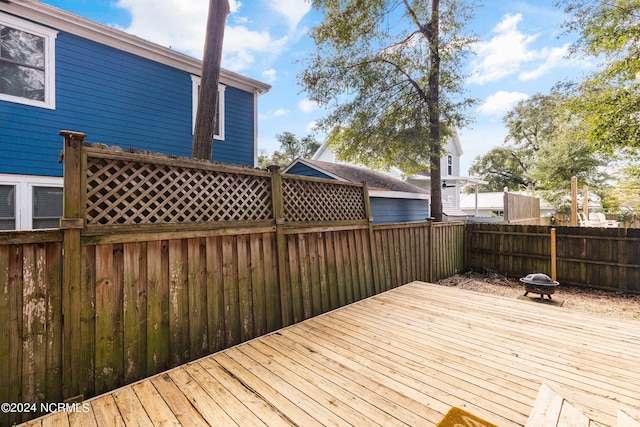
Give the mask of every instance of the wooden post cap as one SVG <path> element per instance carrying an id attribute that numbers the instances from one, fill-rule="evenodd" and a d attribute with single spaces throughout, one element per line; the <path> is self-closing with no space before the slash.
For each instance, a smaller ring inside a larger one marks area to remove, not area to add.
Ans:
<path id="1" fill-rule="evenodd" d="M 81 132 L 66 130 L 62 130 L 58 133 L 62 136 L 74 139 L 79 139 L 83 140 L 86 138 L 86 134 Z"/>

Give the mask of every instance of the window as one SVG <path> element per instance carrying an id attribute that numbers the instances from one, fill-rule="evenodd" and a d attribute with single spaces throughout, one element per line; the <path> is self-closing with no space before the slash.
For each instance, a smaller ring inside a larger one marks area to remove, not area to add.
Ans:
<path id="1" fill-rule="evenodd" d="M 63 179 L 56 177 L 47 177 L 23 175 L 0 175 L 0 230 L 21 230 L 51 228 L 59 228 L 59 221 L 63 213 Z"/>
<path id="2" fill-rule="evenodd" d="M 9 185 L 0 185 L 0 230 L 12 230 L 16 229 L 15 210 L 15 186 Z"/>
<path id="3" fill-rule="evenodd" d="M 57 32 L 4 14 L 0 14 L 0 100 L 53 109 L 55 108 L 55 67 L 54 63 L 55 53 L 55 39 Z"/>
<path id="4" fill-rule="evenodd" d="M 219 84 L 218 89 L 218 118 L 214 135 L 214 140 L 224 140 L 225 138 L 224 120 L 225 100 L 225 85 Z M 195 127 L 195 123 L 197 111 L 201 77 L 191 75 L 192 83 L 192 132 Z"/>
<path id="5" fill-rule="evenodd" d="M 36 229 L 47 228 L 59 228 L 60 219 L 63 213 L 63 189 L 59 187 L 49 187 L 33 186 L 32 202 L 33 202 L 32 228 Z"/>
<path id="6" fill-rule="evenodd" d="M 447 158 L 447 172 L 449 176 L 453 175 L 453 159 L 451 155 L 450 154 Z"/>

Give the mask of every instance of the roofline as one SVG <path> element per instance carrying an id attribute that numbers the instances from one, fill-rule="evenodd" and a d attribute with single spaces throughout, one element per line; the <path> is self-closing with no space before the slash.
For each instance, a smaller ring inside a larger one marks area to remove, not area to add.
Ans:
<path id="1" fill-rule="evenodd" d="M 0 2 L 0 11 L 12 14 L 24 18 L 121 50 L 200 76 L 202 68 L 202 61 L 187 55 L 108 26 L 87 19 L 72 13 L 41 2 L 37 0 L 22 0 L 20 1 Z M 220 82 L 244 90 L 261 94 L 266 93 L 272 86 L 225 69 L 220 70 Z"/>
<path id="2" fill-rule="evenodd" d="M 370 197 L 387 198 L 415 199 L 430 200 L 431 195 L 426 193 L 414 193 L 399 191 L 378 189 L 376 188 L 369 188 L 369 193 Z"/>
<path id="3" fill-rule="evenodd" d="M 324 142 L 322 144 L 316 151 L 311 158 L 311 160 L 319 160 L 319 157 L 325 152 L 328 147 L 329 142 L 327 137 Z"/>
<path id="4" fill-rule="evenodd" d="M 317 150 L 311 158 L 311 160 L 319 160 L 319 158 L 326 150 L 330 148 L 329 143 L 328 137 Z M 464 155 L 459 135 L 456 128 L 454 131 L 453 136 L 451 137 L 458 152 L 459 157 L 460 156 Z M 335 157 L 335 152 L 334 155 Z"/>
<path id="5" fill-rule="evenodd" d="M 344 178 L 328 171 L 314 164 L 309 163 L 303 159 L 296 159 L 284 169 L 283 169 L 282 173 L 286 173 L 296 164 L 301 163 L 308 167 L 309 167 L 318 171 L 339 181 L 346 182 L 351 182 Z"/>
<path id="6" fill-rule="evenodd" d="M 456 147 L 458 151 L 458 155 L 461 156 L 464 154 L 463 151 L 461 143 L 457 129 L 454 129 L 454 132 L 452 138 Z"/>
<path id="7" fill-rule="evenodd" d="M 375 197 L 398 198 L 407 198 L 430 199 L 430 193 L 413 193 L 404 191 L 392 190 L 376 187 L 369 187 L 370 196 Z M 339 181 L 346 182 L 353 182 L 326 170 L 320 166 L 299 158 L 295 160 L 284 169 L 281 173 L 287 173 L 295 165 L 299 163 L 318 171 Z M 343 165 L 350 167 L 359 167 L 352 165 Z M 364 168 L 371 172 L 376 172 L 369 169 Z M 393 176 L 388 178 L 396 180 Z M 422 190 L 419 186 L 415 188 Z"/>

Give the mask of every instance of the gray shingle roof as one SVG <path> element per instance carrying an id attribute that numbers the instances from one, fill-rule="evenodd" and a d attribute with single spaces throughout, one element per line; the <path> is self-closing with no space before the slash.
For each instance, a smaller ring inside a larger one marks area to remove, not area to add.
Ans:
<path id="1" fill-rule="evenodd" d="M 412 193 L 423 194 L 429 194 L 428 192 L 418 187 L 391 177 L 383 173 L 374 171 L 361 167 L 349 165 L 331 163 L 316 160 L 298 159 L 297 161 L 307 165 L 319 171 L 345 180 L 351 182 L 361 182 L 366 181 L 369 188 L 372 189 Z"/>

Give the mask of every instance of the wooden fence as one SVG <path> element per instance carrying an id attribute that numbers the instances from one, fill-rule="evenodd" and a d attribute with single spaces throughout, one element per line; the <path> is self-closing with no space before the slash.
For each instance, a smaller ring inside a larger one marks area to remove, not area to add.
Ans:
<path id="1" fill-rule="evenodd" d="M 561 227 L 556 227 L 557 267 L 557 280 L 564 284 L 640 294 L 640 230 L 631 228 Z M 530 273 L 543 273 L 551 275 L 551 226 L 484 224 L 467 224 L 465 232 L 465 268 L 481 271 L 490 270 L 513 277 L 522 277 Z"/>
<path id="2" fill-rule="evenodd" d="M 504 194 L 504 220 L 509 223 L 525 220 L 530 220 L 540 218 L 540 199 L 538 198 L 512 193 L 505 191 Z"/>
<path id="3" fill-rule="evenodd" d="M 58 402 L 78 400 L 96 395 L 186 362 L 414 280 L 432 281 L 462 271 L 464 224 L 419 223 L 372 226 L 367 186 L 281 174 L 275 169 L 264 171 L 105 149 L 83 145 L 84 135 L 65 131 L 65 206 L 60 230 L 0 233 L 0 322 L 6 326 L 0 334 L 0 402 Z M 37 413 L 0 414 L 1 426 L 25 420 Z"/>

